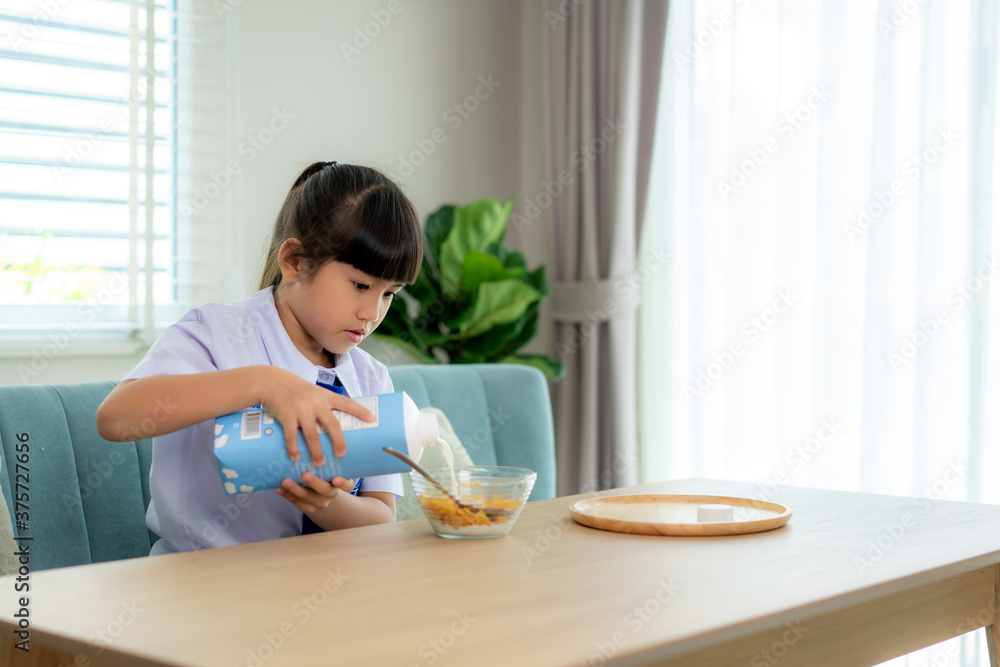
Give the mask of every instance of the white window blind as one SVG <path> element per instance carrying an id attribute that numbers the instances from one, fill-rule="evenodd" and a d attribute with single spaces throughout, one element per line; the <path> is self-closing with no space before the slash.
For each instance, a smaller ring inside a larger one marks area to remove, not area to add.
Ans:
<path id="1" fill-rule="evenodd" d="M 222 164 L 225 133 L 219 131 L 226 108 L 224 25 L 215 14 L 198 14 L 181 0 L 54 0 L 29 2 L 2 0 L 0 4 L 0 323 L 0 346 L 49 339 L 64 346 L 79 341 L 114 341 L 145 345 L 196 301 L 221 297 L 197 286 L 221 285 L 219 270 L 226 271 L 231 261 L 208 260 L 208 251 L 227 233 L 226 193 L 210 208 L 179 216 L 178 211 L 193 211 L 188 200 L 214 165 Z"/>

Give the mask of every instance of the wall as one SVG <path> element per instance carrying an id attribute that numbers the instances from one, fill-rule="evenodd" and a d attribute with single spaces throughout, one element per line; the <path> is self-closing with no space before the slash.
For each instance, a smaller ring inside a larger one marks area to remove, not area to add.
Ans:
<path id="1" fill-rule="evenodd" d="M 235 298 L 256 288 L 261 252 L 282 199 L 298 172 L 315 159 L 370 164 L 397 178 L 414 201 L 422 218 L 443 203 L 465 203 L 485 196 L 516 197 L 520 207 L 525 197 L 536 193 L 542 180 L 544 152 L 541 141 L 542 37 L 545 26 L 539 4 L 530 0 L 336 1 L 300 0 L 282 3 L 215 3 L 232 11 L 219 11 L 233 39 L 233 150 L 242 168 L 233 183 L 233 238 L 242 252 L 225 298 Z M 140 359 L 138 354 L 95 356 L 72 347 L 27 381 L 34 383 L 67 382 L 120 378 Z M 548 245 L 543 223 L 508 233 L 508 244 L 525 252 L 531 267 L 546 260 Z M 21 383 L 18 366 L 31 363 L 30 357 L 0 359 L 0 384 Z"/>

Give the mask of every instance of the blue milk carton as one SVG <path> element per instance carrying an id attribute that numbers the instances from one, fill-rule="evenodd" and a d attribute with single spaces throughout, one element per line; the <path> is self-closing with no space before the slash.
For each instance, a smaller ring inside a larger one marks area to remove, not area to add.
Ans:
<path id="1" fill-rule="evenodd" d="M 214 450 L 226 495 L 278 488 L 286 477 L 301 483 L 303 474 L 308 471 L 325 480 L 338 476 L 348 479 L 386 474 L 408 472 L 409 466 L 381 449 L 384 445 L 409 453 L 411 458 L 418 459 L 423 447 L 435 444 L 439 437 L 436 415 L 421 412 L 405 391 L 354 399 L 375 414 L 374 422 L 365 422 L 349 414 L 334 409 L 348 446 L 344 457 L 333 455 L 331 439 L 320 425 L 320 438 L 325 460 L 324 466 L 315 466 L 301 431 L 297 434 L 301 460 L 294 462 L 289 458 L 285 445 L 283 427 L 260 405 L 216 418 Z"/>

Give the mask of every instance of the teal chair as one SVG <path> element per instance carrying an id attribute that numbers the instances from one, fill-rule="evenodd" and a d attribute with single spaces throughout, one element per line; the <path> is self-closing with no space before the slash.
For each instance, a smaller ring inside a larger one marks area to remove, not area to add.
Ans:
<path id="1" fill-rule="evenodd" d="M 18 536 L 31 536 L 31 570 L 38 570 L 147 555 L 157 536 L 145 527 L 145 511 L 149 501 L 150 440 L 111 444 L 96 433 L 95 410 L 115 385 L 114 381 L 76 384 L 0 387 L 0 486 Z M 505 465 L 531 468 L 539 474 L 530 501 L 555 496 L 554 434 L 547 384 L 543 374 L 531 367 L 503 364 L 435 366 L 398 366 L 389 368 L 396 389 L 406 391 L 420 407 L 435 407 L 443 410 L 474 463 L 481 465 Z M 27 526 L 17 526 L 17 493 L 30 509 Z M 17 487 L 18 455 L 29 472 L 28 491 Z"/>

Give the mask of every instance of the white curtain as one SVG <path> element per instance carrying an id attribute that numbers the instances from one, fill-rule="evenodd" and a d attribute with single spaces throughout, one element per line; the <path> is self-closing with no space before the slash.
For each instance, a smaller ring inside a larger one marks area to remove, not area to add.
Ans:
<path id="1" fill-rule="evenodd" d="M 640 468 L 643 481 L 698 476 L 756 482 L 764 495 L 773 483 L 956 500 L 1000 503 L 1000 223 L 997 218 L 997 3 L 993 0 L 728 0 L 671 2 L 652 184 L 641 243 L 643 256 L 670 255 L 662 267 L 644 274 L 639 319 Z M 987 665 L 979 633 L 900 659 L 892 664 Z"/>

